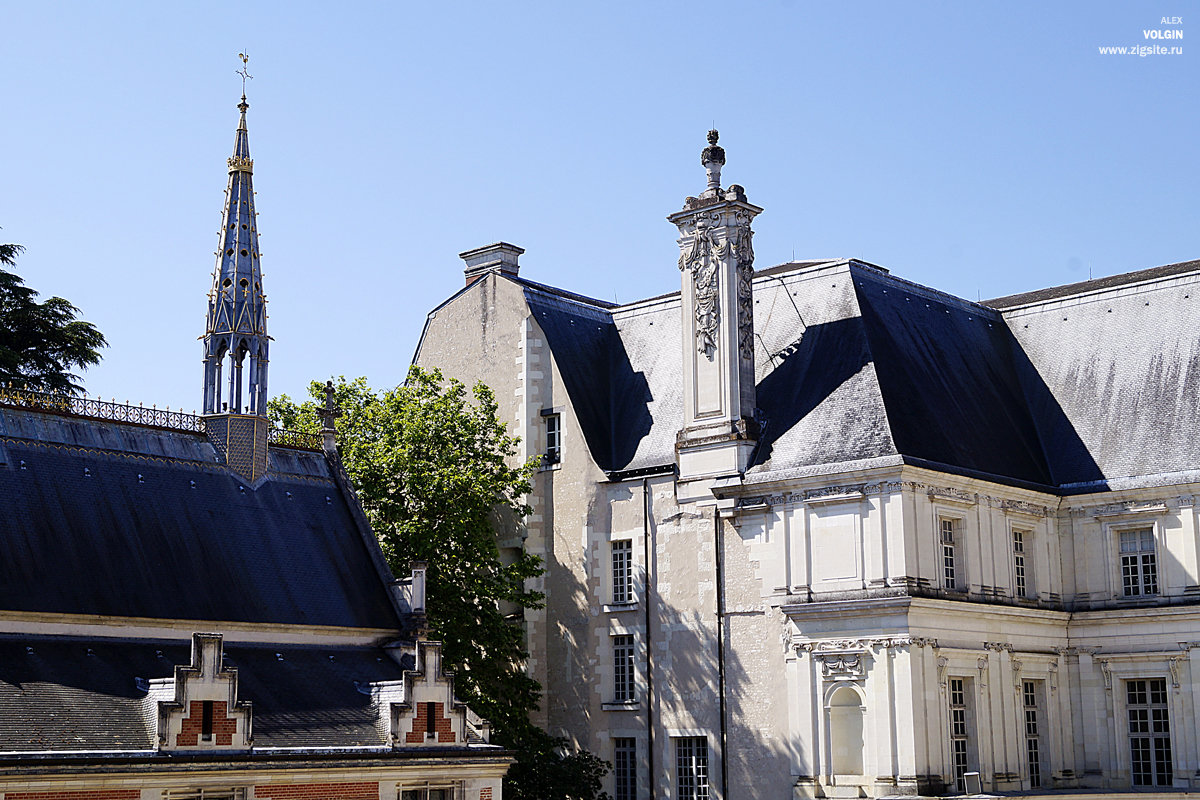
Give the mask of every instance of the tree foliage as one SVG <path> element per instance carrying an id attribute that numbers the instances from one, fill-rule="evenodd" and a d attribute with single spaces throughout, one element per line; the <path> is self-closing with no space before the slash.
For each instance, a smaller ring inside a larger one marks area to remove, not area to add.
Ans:
<path id="1" fill-rule="evenodd" d="M 334 398 L 342 414 L 336 421 L 341 457 L 395 575 L 406 575 L 414 558 L 427 562 L 427 603 L 430 628 L 442 640 L 445 662 L 456 665 L 455 694 L 494 725 L 494 742 L 515 750 L 518 760 L 507 777 L 505 795 L 520 800 L 601 799 L 600 783 L 608 765 L 587 752 L 568 750 L 565 740 L 552 737 L 532 724 L 529 717 L 540 701 L 540 685 L 524 671 L 526 653 L 520 617 L 524 609 L 542 607 L 543 594 L 527 589 L 528 580 L 542 574 L 541 560 L 519 548 L 506 549 L 503 557 L 496 538 L 513 534 L 530 509 L 524 504 L 535 463 L 513 467 L 518 443 L 499 421 L 494 393 L 481 383 L 469 391 L 457 380 L 444 381 L 440 373 L 412 367 L 405 384 L 387 391 L 373 392 L 364 378 L 335 381 Z M 273 421 L 284 428 L 319 431 L 318 411 L 325 397 L 322 383 L 310 384 L 311 399 L 298 404 L 285 395 L 270 401 L 267 409 Z"/>
<path id="2" fill-rule="evenodd" d="M 70 370 L 77 368 L 82 369 L 100 362 L 99 349 L 107 345 L 104 336 L 90 323 L 76 319 L 80 310 L 62 297 L 52 297 L 40 303 L 36 299 L 39 293 L 25 285 L 21 277 L 0 266 L 0 383 L 27 389 L 75 394 L 83 391 L 78 376 Z M 0 244 L 0 265 L 12 267 L 23 249 L 20 245 Z"/>

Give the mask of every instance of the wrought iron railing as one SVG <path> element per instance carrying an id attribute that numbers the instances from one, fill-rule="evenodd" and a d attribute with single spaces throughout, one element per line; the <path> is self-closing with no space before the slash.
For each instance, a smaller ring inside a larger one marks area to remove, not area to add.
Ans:
<path id="1" fill-rule="evenodd" d="M 268 438 L 269 443 L 274 445 L 302 449 L 320 450 L 323 446 L 322 435 L 299 431 L 276 428 L 270 428 Z"/>
<path id="2" fill-rule="evenodd" d="M 0 405 L 4 405 L 120 422 L 201 433 L 205 431 L 205 418 L 198 414 L 167 408 L 147 407 L 63 394 L 43 392 L 0 385 Z M 269 444 L 302 449 L 322 449 L 322 438 L 320 434 L 271 428 L 268 437 Z"/>

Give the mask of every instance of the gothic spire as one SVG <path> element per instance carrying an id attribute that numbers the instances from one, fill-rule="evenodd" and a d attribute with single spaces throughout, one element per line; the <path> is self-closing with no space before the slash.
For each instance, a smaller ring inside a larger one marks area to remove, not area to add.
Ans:
<path id="1" fill-rule="evenodd" d="M 205 414 L 235 413 L 266 416 L 268 349 L 266 299 L 263 291 L 252 178 L 253 162 L 250 156 L 246 118 L 249 107 L 244 93 L 238 106 L 240 114 L 232 156 L 228 160 L 228 184 L 213 286 L 210 292 L 204 342 L 204 389 L 203 410 Z M 248 358 L 248 375 L 243 377 L 243 366 Z M 229 373 L 221 378 L 225 367 Z"/>

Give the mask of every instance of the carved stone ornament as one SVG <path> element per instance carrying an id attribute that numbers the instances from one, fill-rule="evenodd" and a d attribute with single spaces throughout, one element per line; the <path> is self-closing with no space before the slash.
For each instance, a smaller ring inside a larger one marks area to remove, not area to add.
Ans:
<path id="1" fill-rule="evenodd" d="M 865 677 L 865 668 L 861 653 L 839 652 L 841 653 L 817 653 L 816 658 L 821 665 L 822 677 L 828 680 L 857 680 Z"/>
<path id="2" fill-rule="evenodd" d="M 1179 690 L 1181 685 L 1180 678 L 1180 668 L 1183 662 L 1189 658 L 1185 654 L 1168 658 L 1167 662 L 1173 688 Z"/>
<path id="3" fill-rule="evenodd" d="M 946 672 L 949 664 L 949 658 L 945 656 L 939 656 L 936 661 L 937 665 L 937 680 L 943 692 L 946 690 L 947 678 Z"/>
<path id="4" fill-rule="evenodd" d="M 1110 664 L 1107 659 L 1097 659 L 1097 662 L 1101 670 L 1106 690 L 1112 690 L 1112 677 Z"/>
<path id="5" fill-rule="evenodd" d="M 1048 665 L 1048 679 L 1049 689 L 1052 694 L 1056 692 L 1058 687 L 1057 688 L 1058 671 L 1059 667 L 1057 662 L 1052 661 Z"/>
<path id="6" fill-rule="evenodd" d="M 682 249 L 679 261 L 680 270 L 688 270 L 692 274 L 694 290 L 694 314 L 696 325 L 696 350 L 712 361 L 717 345 L 717 329 L 720 319 L 718 292 L 718 268 L 717 257 L 724 248 L 716 243 L 711 229 L 702 217 L 697 219 L 696 228 L 691 240 Z M 714 214 L 714 223 L 719 222 L 720 216 Z"/>
<path id="7" fill-rule="evenodd" d="M 731 245 L 736 259 L 739 351 L 742 359 L 753 362 L 754 350 L 753 299 L 752 283 L 754 271 L 753 266 L 754 256 L 752 242 L 751 217 L 744 212 L 738 212 L 735 216 L 737 226 L 732 234 Z"/>

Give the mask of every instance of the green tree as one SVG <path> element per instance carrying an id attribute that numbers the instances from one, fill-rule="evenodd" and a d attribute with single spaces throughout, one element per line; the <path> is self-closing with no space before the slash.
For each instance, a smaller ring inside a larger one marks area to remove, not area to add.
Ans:
<path id="1" fill-rule="evenodd" d="M 72 368 L 85 368 L 100 362 L 99 349 L 107 345 L 103 335 L 90 323 L 75 319 L 80 310 L 62 297 L 52 297 L 40 303 L 36 299 L 38 293 L 24 284 L 22 277 L 0 267 L 0 383 L 26 389 L 74 394 L 83 391 L 78 376 L 72 372 Z M 24 247 L 13 244 L 0 244 L 0 265 L 12 268 Z"/>
<path id="2" fill-rule="evenodd" d="M 462 383 L 413 366 L 404 385 L 374 393 L 363 378 L 336 381 L 333 395 L 342 415 L 336 421 L 341 458 L 395 575 L 407 574 L 412 559 L 427 561 L 427 603 L 430 628 L 443 642 L 445 660 L 458 668 L 454 685 L 458 696 L 494 726 L 494 741 L 517 752 L 517 760 L 506 779 L 505 795 L 516 800 L 593 800 L 604 796 L 599 787 L 608 765 L 586 751 L 575 751 L 529 722 L 540 699 L 540 685 L 523 670 L 527 654 L 519 616 L 524 609 L 541 607 L 544 595 L 526 588 L 527 581 L 542 574 L 541 560 L 521 550 L 502 559 L 496 536 L 513 532 L 530 510 L 524 502 L 536 463 L 513 467 L 518 442 L 499 420 L 494 394 L 481 383 L 468 392 Z M 324 401 L 324 385 L 314 381 L 310 386 L 311 399 L 298 404 L 285 394 L 269 402 L 268 413 L 280 427 L 315 432 L 321 428 L 317 411 Z"/>

